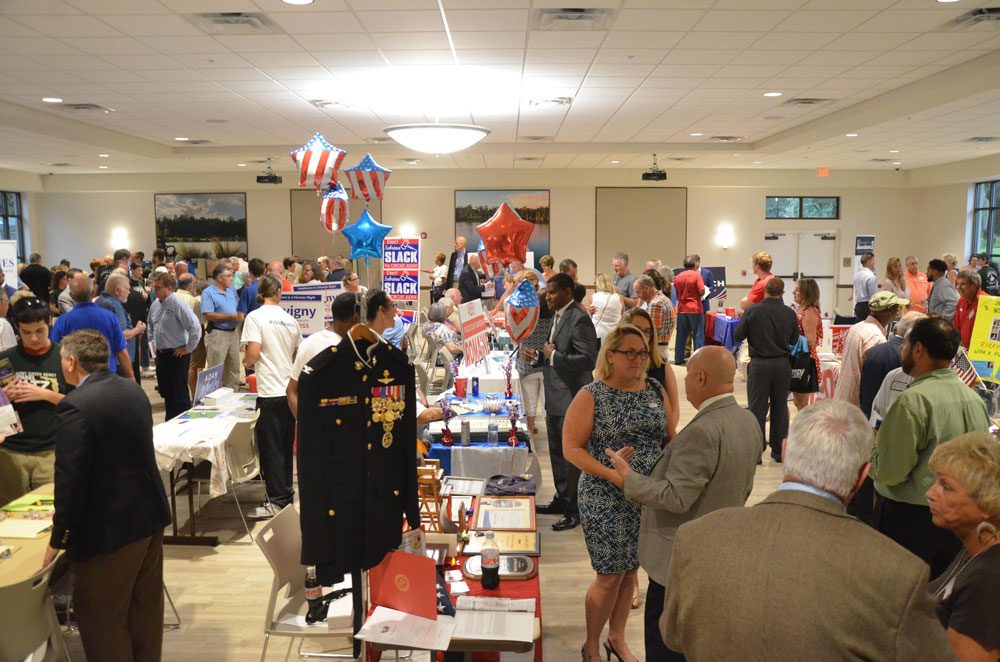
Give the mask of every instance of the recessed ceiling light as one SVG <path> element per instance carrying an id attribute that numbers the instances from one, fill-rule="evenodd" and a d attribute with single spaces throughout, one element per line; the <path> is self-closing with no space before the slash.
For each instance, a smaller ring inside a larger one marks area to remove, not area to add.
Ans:
<path id="1" fill-rule="evenodd" d="M 897 161 L 895 161 L 897 162 L 893 162 L 892 165 L 897 165 L 895 166 L 902 165 L 902 163 Z"/>
<path id="2" fill-rule="evenodd" d="M 239 163 L 238 162 L 237 167 L 246 167 L 246 163 Z"/>
<path id="3" fill-rule="evenodd" d="M 742 155 L 738 153 L 737 153 L 733 153 L 732 156 L 734 157 L 738 157 Z"/>
<path id="4" fill-rule="evenodd" d="M 42 100 L 45 103 L 50 103 L 55 104 L 62 103 L 64 99 L 57 97 L 43 97 Z"/>
<path id="5" fill-rule="evenodd" d="M 313 3 L 313 0 L 281 0 L 286 4 L 290 5 L 299 6 L 308 5 Z"/>
<path id="6" fill-rule="evenodd" d="M 849 137 L 853 138 L 854 137 L 858 137 L 859 134 L 855 133 L 848 133 L 844 135 L 846 136 L 844 137 Z"/>
<path id="7" fill-rule="evenodd" d="M 940 3 L 950 3 L 957 2 L 960 0 L 936 0 Z"/>
<path id="8" fill-rule="evenodd" d="M 104 153 L 102 153 L 97 155 L 100 158 L 109 158 L 110 156 L 111 155 Z"/>
<path id="9" fill-rule="evenodd" d="M 620 164 L 620 160 L 613 160 L 612 159 L 611 164 Z"/>
<path id="10" fill-rule="evenodd" d="M 104 165 L 100 165 L 99 168 L 100 169 L 108 169 L 108 166 Z"/>
<path id="11" fill-rule="evenodd" d="M 754 161 L 753 164 L 763 164 L 763 162 L 761 161 Z"/>
<path id="12" fill-rule="evenodd" d="M 900 150 L 896 149 L 897 150 L 889 150 L 889 153 L 894 153 L 892 154 L 899 153 Z"/>
<path id="13" fill-rule="evenodd" d="M 764 93 L 763 94 L 764 97 L 778 97 L 782 96 L 782 92 L 770 91 L 769 91 Z"/>
<path id="14" fill-rule="evenodd" d="M 704 135 L 703 133 L 699 132 L 692 132 L 694 133 L 689 133 L 689 136 L 694 137 L 699 137 Z"/>
<path id="15" fill-rule="evenodd" d="M 189 141 L 189 138 L 187 137 L 175 137 L 174 140 L 178 142 L 184 142 Z"/>

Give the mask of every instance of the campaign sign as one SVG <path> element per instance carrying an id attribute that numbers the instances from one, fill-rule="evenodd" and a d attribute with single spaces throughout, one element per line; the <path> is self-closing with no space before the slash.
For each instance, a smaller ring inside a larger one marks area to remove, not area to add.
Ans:
<path id="1" fill-rule="evenodd" d="M 304 337 L 323 330 L 325 326 L 323 314 L 324 303 L 322 294 L 303 294 L 294 293 L 282 295 L 280 303 L 281 307 L 297 321 Z"/>
<path id="2" fill-rule="evenodd" d="M 293 284 L 293 293 L 298 294 L 321 294 L 323 298 L 324 314 L 324 319 L 327 323 L 332 321 L 331 307 L 334 300 L 337 296 L 345 291 L 344 286 L 342 282 L 328 282 L 326 283 L 302 284 Z"/>
<path id="3" fill-rule="evenodd" d="M 414 323 L 416 320 L 417 311 L 413 310 L 397 309 L 397 316 L 401 318 L 404 324 L 405 325 Z"/>
<path id="4" fill-rule="evenodd" d="M 18 246 L 16 240 L 2 240 L 0 243 L 0 268 L 4 273 L 6 285 L 16 288 L 18 280 L 18 273 L 17 268 L 18 264 L 17 255 Z"/>
<path id="5" fill-rule="evenodd" d="M 419 300 L 420 258 L 420 238 L 383 238 L 383 275 L 382 280 L 383 288 L 396 302 L 409 301 L 415 302 Z"/>
<path id="6" fill-rule="evenodd" d="M 214 392 L 223 386 L 223 379 L 224 363 L 204 369 L 198 372 L 195 393 L 194 404 L 199 405 L 205 396 Z"/>
<path id="7" fill-rule="evenodd" d="M 481 299 L 475 299 L 468 302 L 463 302 L 459 307 L 459 314 L 462 330 L 463 360 L 467 366 L 484 359 L 489 351 L 488 341 L 490 324 L 483 308 Z"/>

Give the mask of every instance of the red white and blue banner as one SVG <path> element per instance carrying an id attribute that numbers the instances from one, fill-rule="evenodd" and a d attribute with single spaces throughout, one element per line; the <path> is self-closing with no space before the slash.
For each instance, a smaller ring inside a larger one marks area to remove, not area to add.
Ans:
<path id="1" fill-rule="evenodd" d="M 392 298 L 396 302 L 415 302 L 419 301 L 420 285 L 420 238 L 410 238 L 388 237 L 383 239 L 383 288 Z"/>

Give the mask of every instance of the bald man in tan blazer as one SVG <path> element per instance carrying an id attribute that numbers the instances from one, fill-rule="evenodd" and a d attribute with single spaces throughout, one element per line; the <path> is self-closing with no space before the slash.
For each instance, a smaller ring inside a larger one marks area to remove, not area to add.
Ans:
<path id="1" fill-rule="evenodd" d="M 937 618 L 927 588 L 929 569 L 920 559 L 845 512 L 845 505 L 867 475 L 872 433 L 859 409 L 842 401 L 826 400 L 806 408 L 794 419 L 784 451 L 785 480 L 777 491 L 752 508 L 724 508 L 680 527 L 674 543 L 661 628 L 665 643 L 692 661 L 749 660 L 830 662 L 843 660 L 930 661 L 953 659 L 946 635 Z"/>

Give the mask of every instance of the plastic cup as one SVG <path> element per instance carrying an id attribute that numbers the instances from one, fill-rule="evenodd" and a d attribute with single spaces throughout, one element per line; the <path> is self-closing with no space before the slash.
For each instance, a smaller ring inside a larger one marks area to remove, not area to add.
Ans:
<path id="1" fill-rule="evenodd" d="M 466 397 L 467 389 L 468 379 L 464 377 L 460 377 L 455 379 L 454 393 L 457 397 L 462 398 Z"/>

